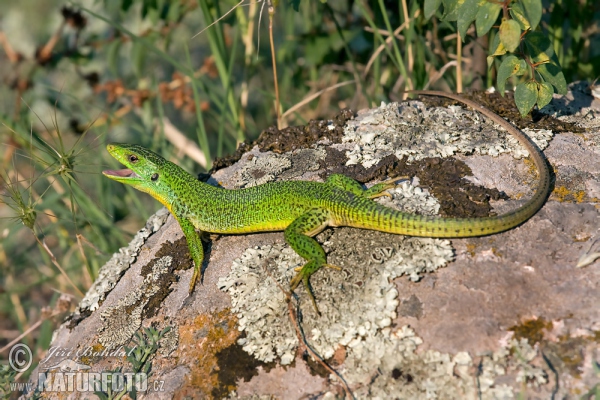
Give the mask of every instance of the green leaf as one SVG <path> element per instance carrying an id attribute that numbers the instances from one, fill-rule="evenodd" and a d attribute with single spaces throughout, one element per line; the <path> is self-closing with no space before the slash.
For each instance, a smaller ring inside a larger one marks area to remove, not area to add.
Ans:
<path id="1" fill-rule="evenodd" d="M 119 70 L 118 65 L 119 51 L 121 47 L 122 42 L 119 36 L 106 46 L 106 50 L 107 54 L 106 53 L 107 64 L 110 71 L 114 76 L 119 76 L 118 72 Z"/>
<path id="2" fill-rule="evenodd" d="M 529 54 L 534 63 L 543 63 L 540 65 L 536 66 L 536 71 L 543 77 L 545 81 L 553 85 L 559 94 L 566 94 L 567 90 L 567 83 L 550 41 L 542 32 L 531 32 L 525 36 L 524 41 Z"/>
<path id="3" fill-rule="evenodd" d="M 500 94 L 504 96 L 506 80 L 511 76 L 516 75 L 522 75 L 526 72 L 527 66 L 525 61 L 513 55 L 508 55 L 510 56 L 505 57 L 502 63 L 498 69 L 497 84 L 497 89 Z"/>
<path id="4" fill-rule="evenodd" d="M 499 35 L 495 35 L 492 41 L 492 45 L 490 47 L 490 55 L 493 56 L 498 56 L 503 55 L 507 52 L 505 47 L 501 41 Z"/>
<path id="5" fill-rule="evenodd" d="M 291 3 L 294 10 L 294 11 L 298 12 L 299 11 L 300 1 L 301 0 L 291 0 L 290 3 Z"/>
<path id="6" fill-rule="evenodd" d="M 562 71 L 559 66 L 558 66 L 553 63 L 546 63 L 536 67 L 536 71 L 543 77 L 545 81 L 553 85 L 556 89 L 557 93 L 562 94 L 567 94 L 567 85 L 566 80 Z"/>
<path id="7" fill-rule="evenodd" d="M 546 82 L 538 83 L 538 93 L 537 100 L 538 108 L 540 109 L 549 104 L 552 99 L 554 91 L 552 85 Z"/>
<path id="8" fill-rule="evenodd" d="M 458 17 L 458 13 L 457 12 L 459 4 L 459 0 L 442 0 L 442 2 L 444 6 L 444 13 L 442 17 L 443 22 L 444 21 L 448 21 L 449 22 L 456 21 Z"/>
<path id="9" fill-rule="evenodd" d="M 528 82 L 517 85 L 514 96 L 517 107 L 520 113 L 523 117 L 527 115 L 531 110 L 537 101 L 538 95 L 537 83 L 534 81 L 528 81 Z"/>
<path id="10" fill-rule="evenodd" d="M 547 36 L 540 32 L 531 32 L 524 36 L 524 42 L 527 49 L 534 63 L 536 63 L 549 61 L 554 55 L 554 50 L 550 41 Z"/>
<path id="11" fill-rule="evenodd" d="M 440 7 L 442 0 L 425 0 L 424 5 L 424 14 L 426 19 L 428 19 L 432 17 Z"/>
<path id="12" fill-rule="evenodd" d="M 526 30 L 530 28 L 530 24 L 523 8 L 519 3 L 516 3 L 511 6 L 510 13 L 514 20 L 518 22 L 520 26 L 521 30 Z"/>
<path id="13" fill-rule="evenodd" d="M 514 52 L 518 47 L 520 43 L 520 38 L 521 30 L 518 22 L 513 20 L 509 20 L 503 19 L 499 31 L 500 41 L 509 52 Z"/>
<path id="14" fill-rule="evenodd" d="M 524 10 L 532 30 L 535 30 L 540 22 L 542 15 L 542 0 L 521 0 Z"/>
<path id="15" fill-rule="evenodd" d="M 133 0 L 123 0 L 121 4 L 121 9 L 126 12 L 126 10 L 127 12 L 132 5 L 133 3 Z"/>
<path id="16" fill-rule="evenodd" d="M 131 61 L 133 70 L 136 76 L 140 79 L 144 74 L 144 70 L 147 51 L 146 47 L 142 43 L 136 42 L 132 43 L 131 56 Z"/>
<path id="17" fill-rule="evenodd" d="M 465 40 L 467 30 L 473 21 L 475 21 L 478 11 L 478 6 L 479 0 L 464 0 L 463 4 L 460 4 L 457 11 L 458 13 L 457 25 L 459 33 L 464 43 Z"/>
<path id="18" fill-rule="evenodd" d="M 500 4 L 489 2 L 485 2 L 479 9 L 477 13 L 476 20 L 477 37 L 481 37 L 487 34 L 496 21 L 499 13 L 502 8 Z"/>

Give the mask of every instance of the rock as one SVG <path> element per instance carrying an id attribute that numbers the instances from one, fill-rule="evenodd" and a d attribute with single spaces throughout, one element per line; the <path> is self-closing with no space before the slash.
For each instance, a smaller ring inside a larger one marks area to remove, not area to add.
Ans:
<path id="1" fill-rule="evenodd" d="M 566 97 L 557 97 L 548 108 L 554 114 L 579 126 L 578 133 L 530 130 L 555 170 L 555 190 L 546 204 L 531 220 L 508 232 L 481 238 L 445 240 L 407 237 L 349 228 L 328 229 L 317 236 L 328 254 L 328 261 L 343 270 L 322 269 L 310 279 L 322 314 L 317 316 L 303 287 L 298 288 L 289 307 L 285 295 L 295 268 L 303 262 L 284 242 L 282 233 L 221 236 L 207 243 L 204 280 L 189 297 L 187 291 L 192 272 L 186 244 L 177 222 L 164 209 L 156 213 L 130 244 L 109 261 L 77 310 L 55 333 L 50 350 L 31 376 L 32 387 L 46 391 L 72 387 L 68 398 L 93 398 L 93 391 L 108 392 L 111 377 L 121 377 L 125 392 L 134 389 L 126 384 L 137 383 L 148 398 L 298 398 L 307 397 L 342 398 L 349 389 L 356 398 L 457 398 L 570 397 L 598 389 L 600 382 L 600 260 L 576 269 L 580 253 L 591 249 L 600 236 L 600 104 L 582 90 L 574 90 Z M 345 173 L 363 182 L 406 174 L 417 177 L 392 190 L 394 200 L 382 199 L 383 204 L 418 213 L 477 217 L 518 207 L 532 192 L 537 178 L 519 145 L 481 115 L 460 107 L 429 107 L 417 100 L 359 112 L 356 118 L 312 125 L 313 141 L 306 148 L 284 145 L 295 150 L 274 152 L 252 147 L 237 163 L 215 172 L 209 182 L 237 188 L 282 179 L 318 180 L 331 173 Z M 77 387 L 85 378 L 90 385 Z M 294 138 L 277 131 L 281 138 Z"/>

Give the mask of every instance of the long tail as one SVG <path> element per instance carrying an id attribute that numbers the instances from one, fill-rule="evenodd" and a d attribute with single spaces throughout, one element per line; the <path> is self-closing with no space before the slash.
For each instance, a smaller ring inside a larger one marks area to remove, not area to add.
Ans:
<path id="1" fill-rule="evenodd" d="M 448 218 L 416 215 L 403 213 L 377 204 L 369 207 L 368 215 L 358 219 L 361 222 L 351 220 L 346 223 L 351 226 L 414 236 L 449 238 L 483 236 L 508 230 L 521 224 L 534 215 L 543 205 L 550 194 L 551 180 L 548 165 L 541 151 L 530 138 L 501 117 L 477 103 L 454 94 L 436 91 L 423 91 L 416 90 L 407 92 L 415 94 L 439 96 L 456 100 L 470 107 L 486 116 L 504 128 L 522 144 L 529 152 L 539 172 L 539 181 L 534 195 L 524 205 L 513 211 L 497 216 L 478 218 Z"/>

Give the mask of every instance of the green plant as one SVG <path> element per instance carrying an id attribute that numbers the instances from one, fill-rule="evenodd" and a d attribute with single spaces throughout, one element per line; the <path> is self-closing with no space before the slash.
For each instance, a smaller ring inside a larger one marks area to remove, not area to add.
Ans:
<path id="1" fill-rule="evenodd" d="M 512 76 L 523 76 L 526 80 L 518 83 L 515 89 L 515 102 L 522 116 L 528 114 L 535 104 L 541 109 L 551 101 L 554 91 L 565 95 L 567 88 L 566 81 L 551 43 L 547 36 L 537 29 L 542 18 L 542 0 L 516 0 L 491 1 L 469 0 L 462 2 L 455 0 L 445 0 L 444 5 L 444 14 L 442 19 L 446 21 L 456 21 L 459 37 L 465 39 L 467 35 L 467 29 L 475 22 L 477 35 L 480 37 L 488 34 L 500 18 L 500 24 L 493 36 L 489 50 L 488 65 L 492 65 L 495 58 L 506 54 L 498 68 L 496 88 L 504 96 L 506 81 Z M 425 5 L 425 15 L 433 15 L 443 0 L 426 0 Z"/>
<path id="2" fill-rule="evenodd" d="M 146 328 L 137 332 L 133 341 L 133 347 L 125 347 L 126 354 L 126 358 L 132 365 L 132 371 L 128 374 L 124 374 L 124 389 L 113 393 L 112 386 L 112 382 L 107 392 L 95 391 L 95 393 L 101 400 L 118 400 L 127 394 L 130 398 L 137 399 L 137 388 L 133 381 L 129 380 L 133 374 L 143 373 L 147 380 L 151 374 L 152 359 L 159 347 L 159 343 L 163 336 L 173 328 L 169 326 L 160 331 L 152 327 Z M 121 374 L 122 369 L 120 367 L 111 372 Z M 127 390 L 129 386 L 132 390 Z"/>
<path id="3" fill-rule="evenodd" d="M 4 398 L 8 398 L 12 392 L 11 385 L 14 381 L 15 375 L 16 377 L 16 372 L 8 365 L 2 364 L 4 365 L 0 365 L 0 397 Z"/>

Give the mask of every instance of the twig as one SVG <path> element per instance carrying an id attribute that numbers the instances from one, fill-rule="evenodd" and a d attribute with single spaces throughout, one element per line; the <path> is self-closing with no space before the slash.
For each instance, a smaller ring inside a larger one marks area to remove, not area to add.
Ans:
<path id="1" fill-rule="evenodd" d="M 428 89 L 431 85 L 437 81 L 445 72 L 449 67 L 457 65 L 457 61 L 453 60 L 445 64 L 434 76 L 430 78 L 426 85 L 424 86 L 424 90 Z"/>
<path id="2" fill-rule="evenodd" d="M 67 302 L 65 298 L 61 297 L 55 306 L 53 311 L 49 315 L 42 312 L 42 317 L 37 321 L 30 327 L 10 342 L 0 349 L 0 353 L 4 352 L 17 343 L 24 337 L 40 326 L 43 322 L 52 318 L 67 311 L 68 311 L 68 306 L 71 301 Z"/>
<path id="3" fill-rule="evenodd" d="M 268 276 L 272 279 L 285 296 L 288 310 L 288 314 L 293 326 L 294 326 L 299 343 L 299 350 L 303 352 L 307 352 L 323 367 L 331 374 L 336 376 L 341 382 L 345 392 L 351 399 L 355 399 L 355 398 L 349 386 L 341 374 L 327 364 L 325 360 L 314 350 L 312 348 L 307 341 L 297 317 L 298 313 L 294 308 L 292 304 L 292 293 L 289 291 L 284 289 L 282 285 L 278 282 L 268 269 L 267 265 L 270 260 L 268 258 L 263 265 L 263 267 Z"/>
<path id="4" fill-rule="evenodd" d="M 204 168 L 207 166 L 207 160 L 204 154 L 195 142 L 191 141 L 172 124 L 169 119 L 165 117 L 162 121 L 165 136 L 175 147 Z"/>
<path id="5" fill-rule="evenodd" d="M 385 48 L 386 46 L 390 44 L 394 36 L 398 35 L 401 30 L 408 26 L 408 21 L 406 21 L 401 25 L 395 30 L 394 30 L 392 35 L 389 35 L 387 31 L 383 30 L 380 30 L 380 34 L 389 36 L 385 39 L 385 43 L 380 45 L 373 53 L 368 62 L 363 73 L 363 79 L 365 78 L 375 60 L 378 56 Z M 368 26 L 365 30 L 372 31 Z"/>
<path id="6" fill-rule="evenodd" d="M 229 14 L 242 4 L 245 0 L 242 0 L 234 6 L 228 11 L 199 32 L 193 36 L 192 37 L 191 39 L 193 39 L 223 19 Z"/>
<path id="7" fill-rule="evenodd" d="M 66 20 L 63 21 L 53 36 L 50 37 L 48 41 L 39 51 L 36 57 L 39 62 L 45 62 L 49 60 L 51 56 L 52 51 L 58 42 L 66 25 Z"/>
<path id="8" fill-rule="evenodd" d="M 18 62 L 20 57 L 18 53 L 14 50 L 8 41 L 6 37 L 6 34 L 2 31 L 0 31 L 0 45 L 3 47 L 8 59 L 13 64 Z"/>
<path id="9" fill-rule="evenodd" d="M 463 91 L 462 78 L 462 38 L 460 34 L 461 33 L 458 33 L 457 40 L 457 56 L 456 71 L 457 93 L 462 93 Z"/>
<path id="10" fill-rule="evenodd" d="M 319 91 L 307 97 L 288 109 L 286 112 L 282 114 L 281 118 L 284 119 L 288 116 L 295 111 L 326 92 L 333 90 L 346 85 L 351 84 L 356 82 L 356 80 L 351 80 L 347 81 L 341 82 L 329 87 Z"/>
<path id="11" fill-rule="evenodd" d="M 42 246 L 50 257 L 52 262 L 66 279 L 73 288 L 79 293 L 81 297 L 84 297 L 84 293 L 75 285 L 66 272 L 60 265 L 52 252 L 48 247 L 45 242 L 45 240 L 41 241 L 34 233 L 34 236 L 39 245 Z"/>
<path id="12" fill-rule="evenodd" d="M 412 45 L 410 40 L 406 40 L 407 62 L 407 69 L 410 76 L 413 71 L 414 62 L 413 51 Z M 402 5 L 404 18 L 405 22 L 401 25 L 409 24 L 411 20 L 409 14 L 406 0 L 401 1 Z"/>
<path id="13" fill-rule="evenodd" d="M 269 35 L 271 51 L 271 55 L 273 72 L 274 79 L 275 99 L 275 103 L 277 119 L 277 126 L 280 130 L 282 126 L 281 113 L 281 109 L 279 92 L 278 83 L 278 78 L 276 64 L 276 59 L 274 42 L 273 35 L 273 18 L 275 11 L 273 6 L 269 1 L 268 15 L 269 13 Z"/>

